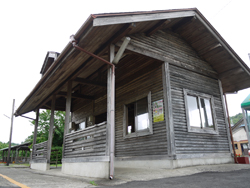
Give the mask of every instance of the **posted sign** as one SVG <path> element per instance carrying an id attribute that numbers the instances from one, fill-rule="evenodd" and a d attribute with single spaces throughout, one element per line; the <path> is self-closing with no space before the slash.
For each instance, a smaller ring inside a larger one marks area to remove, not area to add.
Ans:
<path id="1" fill-rule="evenodd" d="M 163 103 L 163 99 L 153 102 L 153 122 L 157 122 L 164 121 L 164 114 Z"/>

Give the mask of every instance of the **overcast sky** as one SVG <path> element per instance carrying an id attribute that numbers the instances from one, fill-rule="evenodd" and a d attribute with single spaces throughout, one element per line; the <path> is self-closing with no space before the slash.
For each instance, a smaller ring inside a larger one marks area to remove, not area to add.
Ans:
<path id="1" fill-rule="evenodd" d="M 179 8 L 190 8 L 197 7 L 201 12 L 229 44 L 249 67 L 249 62 L 248 53 L 250 53 L 250 26 L 249 22 L 250 18 L 250 0 L 212 0 L 208 1 L 194 0 L 158 0 L 150 1 L 128 0 L 124 1 L 112 0 L 79 1 L 73 0 L 66 1 L 62 0 L 58 1 L 49 0 L 37 1 L 18 0 L 6 1 L 2 0 L 0 3 L 0 68 L 0 84 L 1 88 L 0 93 L 0 141 L 5 142 L 9 141 L 10 120 L 4 114 L 10 117 L 12 109 L 12 100 L 16 100 L 15 108 L 17 109 L 22 102 L 35 86 L 41 77 L 40 72 L 47 51 L 52 51 L 61 52 L 68 42 L 70 34 L 75 34 L 90 14 L 97 13 L 161 10 Z M 19 144 L 32 134 L 33 128 L 28 120 L 21 117 L 14 118 L 14 125 L 12 141 Z M 241 112 L 240 104 L 250 93 L 249 89 L 228 96 L 229 110 L 230 115 L 234 115 Z M 35 114 L 30 112 L 29 116 L 34 118 Z"/>

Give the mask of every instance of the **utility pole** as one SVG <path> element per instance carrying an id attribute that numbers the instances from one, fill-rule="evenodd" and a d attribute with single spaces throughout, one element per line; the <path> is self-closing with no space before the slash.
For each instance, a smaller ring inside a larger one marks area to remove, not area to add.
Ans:
<path id="1" fill-rule="evenodd" d="M 10 132 L 9 143 L 8 153 L 7 160 L 7 166 L 9 166 L 9 163 L 10 159 L 9 161 L 10 156 L 11 146 L 12 135 L 13 123 L 14 113 L 15 99 L 13 99 L 13 105 L 12 109 L 11 122 Z"/>

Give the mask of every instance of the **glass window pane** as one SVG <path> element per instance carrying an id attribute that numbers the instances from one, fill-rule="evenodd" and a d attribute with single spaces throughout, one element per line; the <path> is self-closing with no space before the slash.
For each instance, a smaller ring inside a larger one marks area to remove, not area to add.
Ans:
<path id="1" fill-rule="evenodd" d="M 86 128 L 86 124 L 85 121 L 79 124 L 79 129 L 82 130 Z"/>
<path id="2" fill-rule="evenodd" d="M 127 134 L 129 134 L 133 132 L 135 132 L 135 103 L 130 103 L 132 104 L 127 105 L 127 108 L 128 112 L 127 110 L 128 115 L 127 130 Z"/>
<path id="3" fill-rule="evenodd" d="M 210 100 L 206 99 L 200 98 L 200 103 L 202 123 L 202 127 L 207 128 L 214 128 L 213 120 L 212 115 Z"/>
<path id="4" fill-rule="evenodd" d="M 144 114 L 148 112 L 148 103 L 147 98 L 142 98 L 144 99 L 139 100 L 135 103 L 137 103 L 137 111 L 136 115 L 139 115 Z"/>
<path id="5" fill-rule="evenodd" d="M 137 120 L 138 130 L 141 130 L 149 128 L 149 122 L 148 113 L 145 113 L 137 116 Z"/>
<path id="6" fill-rule="evenodd" d="M 192 96 L 187 96 L 187 102 L 188 108 L 189 120 L 190 126 L 195 127 L 201 127 L 201 123 L 199 109 L 198 105 L 197 98 Z"/>

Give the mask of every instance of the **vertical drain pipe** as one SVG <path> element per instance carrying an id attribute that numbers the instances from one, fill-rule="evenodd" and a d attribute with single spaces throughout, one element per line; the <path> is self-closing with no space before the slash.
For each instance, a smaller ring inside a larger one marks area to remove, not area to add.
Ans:
<path id="1" fill-rule="evenodd" d="M 237 163 L 238 163 L 235 150 L 234 139 L 233 138 L 231 126 L 229 114 L 227 101 L 226 94 L 224 94 L 226 107 L 228 119 L 230 133 L 233 150 L 234 156 L 234 162 Z"/>
<path id="2" fill-rule="evenodd" d="M 114 92 L 115 86 L 115 65 L 112 63 L 92 53 L 85 50 L 77 45 L 77 41 L 74 37 L 74 35 L 71 35 L 70 38 L 72 44 L 74 48 L 75 48 L 97 59 L 102 61 L 107 64 L 111 66 L 111 104 L 110 112 L 111 120 L 110 129 L 111 133 L 110 136 L 111 138 L 109 143 L 110 145 L 110 166 L 110 174 L 109 179 L 111 180 L 113 179 L 114 171 L 114 133 L 114 104 L 115 90 Z"/>

